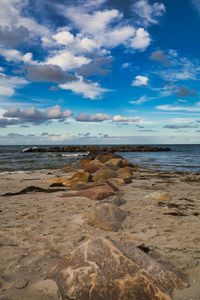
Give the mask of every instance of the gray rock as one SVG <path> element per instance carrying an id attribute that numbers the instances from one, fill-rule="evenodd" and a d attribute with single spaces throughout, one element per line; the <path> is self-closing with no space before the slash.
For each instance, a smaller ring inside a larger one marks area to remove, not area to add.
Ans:
<path id="1" fill-rule="evenodd" d="M 119 208 L 115 205 L 110 203 L 105 203 L 98 205 L 89 209 L 83 216 L 83 218 L 84 222 L 91 226 L 94 226 L 106 231 L 118 231 L 121 227 L 122 221 L 126 218 L 127 214 L 127 213 Z"/>

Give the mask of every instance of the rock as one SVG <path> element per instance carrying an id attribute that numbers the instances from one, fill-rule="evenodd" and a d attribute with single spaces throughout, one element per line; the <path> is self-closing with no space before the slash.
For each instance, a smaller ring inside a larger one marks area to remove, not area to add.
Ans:
<path id="1" fill-rule="evenodd" d="M 95 186 L 89 186 L 86 188 L 82 187 L 82 189 L 80 188 L 81 186 L 81 184 L 74 186 L 78 189 L 76 192 L 63 194 L 62 197 L 86 197 L 91 199 L 92 200 L 102 200 L 111 196 L 115 193 L 116 189 L 112 185 L 107 182 L 104 182 L 103 184 Z"/>
<path id="2" fill-rule="evenodd" d="M 144 252 L 131 243 L 127 243 L 120 241 L 113 241 L 100 237 L 87 240 L 70 253 L 57 264 L 48 275 L 48 278 L 55 280 L 58 284 L 59 290 L 63 299 L 90 300 L 168 300 L 172 299 L 169 295 L 175 287 L 180 289 L 189 286 L 172 272 L 167 270 Z"/>
<path id="3" fill-rule="evenodd" d="M 106 203 L 90 208 L 83 216 L 83 218 L 84 222 L 91 226 L 94 226 L 106 231 L 117 231 L 121 228 L 121 224 L 126 217 L 127 213 L 119 208 L 115 205 L 110 203 Z"/>
<path id="4" fill-rule="evenodd" d="M 125 184 L 129 184 L 132 183 L 132 178 L 123 178 L 123 180 Z"/>
<path id="5" fill-rule="evenodd" d="M 72 179 L 68 179 L 65 183 L 63 183 L 64 186 L 69 187 L 75 186 L 75 185 L 83 183 L 90 181 L 92 177 L 91 174 L 88 173 L 83 171 L 78 171 L 70 178 Z"/>
<path id="6" fill-rule="evenodd" d="M 16 215 L 23 217 L 23 216 L 27 216 L 28 214 L 27 213 L 22 211 L 19 211 L 15 213 L 18 214 Z"/>
<path id="7" fill-rule="evenodd" d="M 72 179 L 78 179 L 80 181 L 85 182 L 90 181 L 92 177 L 91 174 L 90 174 L 87 172 L 81 171 L 77 171 L 76 174 L 75 172 L 71 178 Z"/>
<path id="8" fill-rule="evenodd" d="M 83 169 L 83 167 L 81 163 L 81 160 L 77 160 L 76 162 L 72 163 L 72 168 L 75 169 L 80 169 L 78 170 Z"/>
<path id="9" fill-rule="evenodd" d="M 113 199 L 112 202 L 114 205 L 119 206 L 120 206 L 126 203 L 127 201 L 124 199 L 120 197 L 117 197 Z"/>
<path id="10" fill-rule="evenodd" d="M 48 179 L 47 179 L 44 181 L 50 185 L 55 184 L 61 184 L 67 181 L 68 179 L 69 178 L 63 177 L 57 176 L 59 177 L 55 177 Z"/>
<path id="11" fill-rule="evenodd" d="M 117 171 L 122 165 L 122 159 L 120 158 L 114 158 L 109 160 L 104 164 L 109 167 L 113 170 Z"/>
<path id="12" fill-rule="evenodd" d="M 74 172 L 77 171 L 70 166 L 66 166 L 62 168 L 61 167 L 61 172 L 66 173 Z"/>
<path id="13" fill-rule="evenodd" d="M 108 168 L 109 169 L 101 169 L 96 172 L 95 173 L 92 179 L 94 181 L 105 180 L 109 178 L 113 178 L 117 177 L 117 176 L 116 172 Z"/>
<path id="14" fill-rule="evenodd" d="M 14 283 L 14 287 L 18 289 L 23 289 L 28 286 L 29 282 L 29 280 L 27 279 L 17 279 Z"/>
<path id="15" fill-rule="evenodd" d="M 146 195 L 145 198 L 150 199 L 156 200 L 159 201 L 170 201 L 172 198 L 170 194 L 166 192 L 153 192 L 153 193 Z"/>
<path id="16" fill-rule="evenodd" d="M 125 183 L 123 179 L 121 178 L 111 178 L 107 180 L 116 187 L 125 185 Z"/>
<path id="17" fill-rule="evenodd" d="M 85 172 L 94 173 L 100 169 L 107 169 L 107 168 L 104 164 L 99 162 L 100 161 L 94 160 L 96 161 L 92 161 L 88 164 L 85 164 L 84 166 L 84 170 Z"/>
<path id="18" fill-rule="evenodd" d="M 84 167 L 85 165 L 90 163 L 91 161 L 92 160 L 86 157 L 83 157 L 80 161 L 81 164 L 84 169 Z"/>
<path id="19" fill-rule="evenodd" d="M 133 164 L 129 162 L 125 159 L 122 159 L 121 167 L 126 167 L 132 169 L 133 168 Z"/>
<path id="20" fill-rule="evenodd" d="M 97 159 L 101 162 L 104 163 L 110 160 L 111 159 L 117 158 L 121 156 L 118 155 L 113 153 L 104 153 L 99 155 L 95 158 Z"/>
<path id="21" fill-rule="evenodd" d="M 25 292 L 18 298 L 15 299 L 25 300 L 29 299 L 30 300 L 62 300 L 58 287 L 55 281 L 48 279 L 44 280 L 42 280 L 35 283 L 31 285 L 29 289 Z"/>
<path id="22" fill-rule="evenodd" d="M 124 168 L 119 168 L 117 172 L 118 176 L 121 178 L 131 178 L 132 180 L 132 176 L 133 177 L 131 173 L 127 167 L 122 167 Z"/>
<path id="23" fill-rule="evenodd" d="M 91 188 L 100 187 L 100 186 L 104 187 L 108 186 L 107 185 L 112 187 L 114 191 L 116 191 L 119 189 L 116 187 L 111 183 L 110 182 L 110 178 L 109 180 L 103 181 L 92 182 L 88 182 L 80 184 L 78 184 L 74 187 L 71 189 L 74 190 L 78 191 L 85 190 Z"/>

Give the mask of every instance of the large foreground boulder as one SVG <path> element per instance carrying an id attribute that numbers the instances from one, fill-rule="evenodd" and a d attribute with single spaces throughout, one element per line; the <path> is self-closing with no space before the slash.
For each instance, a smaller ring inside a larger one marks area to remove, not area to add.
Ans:
<path id="1" fill-rule="evenodd" d="M 54 268 L 47 277 L 56 281 L 63 300 L 71 299 L 82 300 L 169 300 L 172 298 L 169 295 L 175 287 L 180 289 L 189 286 L 172 272 L 164 269 L 161 265 L 131 243 L 113 241 L 103 238 L 90 239 L 83 243 L 62 260 Z"/>
<path id="2" fill-rule="evenodd" d="M 106 203 L 90 208 L 83 216 L 83 218 L 84 222 L 91 226 L 94 226 L 103 230 L 108 231 L 118 231 L 121 227 L 122 222 L 123 222 L 127 215 L 127 213 L 119 208 L 115 205 L 110 203 Z"/>

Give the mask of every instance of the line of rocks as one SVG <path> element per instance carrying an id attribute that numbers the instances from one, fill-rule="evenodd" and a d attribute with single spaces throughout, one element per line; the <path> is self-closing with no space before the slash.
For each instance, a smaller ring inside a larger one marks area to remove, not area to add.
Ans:
<path id="1" fill-rule="evenodd" d="M 143 145 L 116 145 L 107 147 L 103 146 L 93 145 L 86 145 L 76 146 L 69 145 L 65 146 L 62 146 L 45 148 L 33 147 L 26 149 L 23 150 L 24 153 L 29 152 L 94 152 L 98 153 L 107 152 L 113 152 L 111 153 L 118 152 L 153 152 L 166 151 L 170 151 L 172 150 L 168 147 L 162 147 Z"/>
<path id="2" fill-rule="evenodd" d="M 57 283 L 62 299 L 91 300 L 127 300 L 131 299 L 138 300 L 144 299 L 155 300 L 168 300 L 172 299 L 170 296 L 174 288 L 181 289 L 189 285 L 178 276 L 165 268 L 145 253 L 132 244 L 120 241 L 113 241 L 106 238 L 93 238 L 91 237 L 82 243 L 58 263 L 49 273 L 47 278 L 53 280 Z M 105 231 L 119 231 L 123 222 L 129 214 L 118 206 L 124 205 L 126 201 L 117 197 L 108 201 L 101 201 L 117 193 L 120 185 L 128 184 L 132 182 L 133 174 L 136 167 L 119 155 L 112 153 L 104 152 L 99 154 L 95 152 L 92 152 L 70 166 L 66 166 L 60 170 L 64 173 L 73 172 L 70 178 L 63 176 L 50 178 L 46 182 L 51 186 L 63 185 L 69 189 L 60 197 L 85 197 L 98 201 L 83 214 L 82 218 L 84 223 L 90 226 L 94 226 Z M 160 200 L 160 195 L 151 195 L 156 197 Z"/>

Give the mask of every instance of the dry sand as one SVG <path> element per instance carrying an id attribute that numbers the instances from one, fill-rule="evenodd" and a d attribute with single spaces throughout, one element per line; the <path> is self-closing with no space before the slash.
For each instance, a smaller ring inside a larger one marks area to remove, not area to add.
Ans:
<path id="1" fill-rule="evenodd" d="M 174 292 L 173 299 L 178 300 L 200 300 L 200 174 L 192 173 L 156 171 L 139 168 L 134 171 L 134 178 L 132 183 L 119 188 L 118 196 L 124 198 L 127 202 L 119 208 L 128 212 L 129 216 L 123 221 L 122 228 L 117 232 L 108 232 L 83 224 L 82 215 L 88 208 L 96 204 L 96 201 L 81 197 L 71 198 L 61 198 L 64 187 L 54 193 L 46 193 L 41 191 L 18 195 L 0 197 L 0 300 L 23 299 L 41 299 L 61 299 L 56 287 L 52 281 L 45 280 L 47 274 L 63 255 L 65 255 L 86 238 L 92 236 L 108 237 L 113 239 L 132 242 L 137 245 L 143 244 L 150 249 L 149 255 L 155 258 L 163 264 L 168 262 L 187 277 L 190 284 L 190 288 Z M 35 186 L 48 189 L 48 185 L 44 183 L 44 179 L 57 175 L 63 175 L 57 171 L 0 174 L 0 194 L 19 191 L 30 186 Z M 171 200 L 158 201 L 149 196 L 152 192 L 166 192 L 171 196 Z M 112 200 L 116 195 L 105 200 Z"/>

